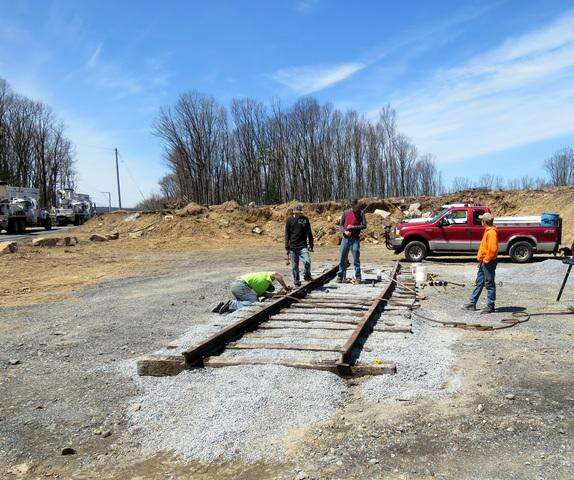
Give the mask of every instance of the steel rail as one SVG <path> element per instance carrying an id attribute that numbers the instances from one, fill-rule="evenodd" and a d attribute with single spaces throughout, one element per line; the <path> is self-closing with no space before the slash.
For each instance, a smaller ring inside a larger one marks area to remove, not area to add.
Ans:
<path id="1" fill-rule="evenodd" d="M 373 321 L 382 306 L 387 303 L 392 294 L 396 284 L 395 280 L 400 269 L 400 263 L 397 261 L 390 274 L 390 282 L 380 295 L 373 302 L 345 344 L 342 349 L 341 359 L 336 364 L 339 371 L 342 375 L 350 374 L 353 366 L 357 359 L 353 357 L 352 351 L 358 346 L 359 340 L 366 334 L 373 330 Z"/>

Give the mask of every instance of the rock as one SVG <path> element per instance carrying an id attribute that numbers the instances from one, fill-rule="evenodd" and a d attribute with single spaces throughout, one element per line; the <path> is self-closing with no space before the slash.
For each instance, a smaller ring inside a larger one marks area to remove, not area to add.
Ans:
<path id="1" fill-rule="evenodd" d="M 102 438 L 106 438 L 112 435 L 112 434 L 111 430 L 106 430 L 101 433 Z"/>
<path id="2" fill-rule="evenodd" d="M 411 204 L 410 204 L 408 208 L 408 211 L 412 212 L 417 211 L 421 212 L 420 211 L 420 206 L 422 205 L 418 202 L 416 202 Z"/>
<path id="3" fill-rule="evenodd" d="M 135 232 L 129 232 L 128 234 L 129 238 L 136 239 L 134 238 L 139 238 L 143 236 L 143 231 L 137 231 Z"/>
<path id="4" fill-rule="evenodd" d="M 6 254 L 15 253 L 18 249 L 17 243 L 15 242 L 1 242 L 0 245 L 0 254 Z"/>
<path id="5" fill-rule="evenodd" d="M 67 448 L 63 448 L 61 452 L 61 455 L 72 455 L 76 454 L 76 450 L 70 447 L 65 447 Z"/>
<path id="6" fill-rule="evenodd" d="M 55 247 L 62 244 L 63 240 L 61 237 L 51 236 L 47 237 L 42 237 L 36 238 L 32 240 L 32 244 L 33 246 L 44 247 Z"/>
<path id="7" fill-rule="evenodd" d="M 124 222 L 132 222 L 139 218 L 141 215 L 141 213 L 140 212 L 136 212 L 132 214 L 125 217 Z"/>
<path id="8" fill-rule="evenodd" d="M 65 236 L 67 237 L 63 237 L 63 245 L 60 246 L 73 246 L 77 245 L 78 241 L 77 237 L 73 236 Z"/>
<path id="9" fill-rule="evenodd" d="M 373 213 L 382 217 L 382 218 L 386 218 L 390 216 L 391 214 L 391 213 L 385 210 L 380 209 L 376 209 Z"/>
<path id="10" fill-rule="evenodd" d="M 479 404 L 477 407 L 476 411 L 479 413 L 483 412 L 484 410 L 484 406 L 483 404 Z"/>
<path id="11" fill-rule="evenodd" d="M 175 215 L 182 217 L 187 216 L 194 216 L 199 215 L 205 211 L 205 207 L 202 206 L 194 202 L 191 202 L 181 209 L 175 211 Z"/>
<path id="12" fill-rule="evenodd" d="M 165 221 L 170 221 L 174 219 L 174 216 L 172 214 L 168 214 L 163 217 Z"/>
<path id="13" fill-rule="evenodd" d="M 8 474 L 9 473 L 13 475 L 18 475 L 18 476 L 27 474 L 28 473 L 30 468 L 28 464 L 24 463 L 16 465 L 8 470 Z"/>
<path id="14" fill-rule="evenodd" d="M 513 394 L 509 394 L 505 395 L 505 397 L 507 400 L 513 400 L 515 399 L 515 395 Z"/>
<path id="15" fill-rule="evenodd" d="M 304 480 L 308 478 L 308 476 L 305 472 L 301 471 L 295 476 L 295 480 Z"/>
<path id="16" fill-rule="evenodd" d="M 93 242 L 104 242 L 108 240 L 106 237 L 107 236 L 96 234 L 92 234 L 89 239 Z"/>
<path id="17" fill-rule="evenodd" d="M 119 232 L 115 231 L 105 235 L 106 240 L 115 240 L 119 238 Z"/>
<path id="18" fill-rule="evenodd" d="M 8 362 L 10 365 L 16 365 L 20 364 L 20 360 L 18 359 L 9 359 Z"/>
<path id="19" fill-rule="evenodd" d="M 251 202 L 247 205 L 250 207 L 255 207 L 256 205 L 256 203 L 252 201 L 253 202 Z"/>
<path id="20" fill-rule="evenodd" d="M 260 227 L 257 226 L 252 229 L 252 233 L 254 233 L 260 235 L 264 232 L 263 231 Z"/>
<path id="21" fill-rule="evenodd" d="M 423 219 L 424 218 L 430 218 L 432 216 L 432 212 L 431 211 L 427 211 L 422 214 Z"/>
<path id="22" fill-rule="evenodd" d="M 379 460 L 374 458 L 372 459 L 370 459 L 369 462 L 371 464 L 378 464 L 379 462 Z"/>

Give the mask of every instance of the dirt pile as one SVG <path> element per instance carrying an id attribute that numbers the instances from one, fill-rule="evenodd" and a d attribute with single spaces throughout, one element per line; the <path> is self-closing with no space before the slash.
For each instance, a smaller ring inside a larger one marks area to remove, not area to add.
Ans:
<path id="1" fill-rule="evenodd" d="M 185 249 L 193 245 L 210 247 L 219 245 L 223 246 L 230 241 L 247 241 L 251 239 L 259 241 L 283 242 L 284 220 L 290 215 L 295 202 L 278 205 L 240 205 L 233 200 L 220 205 L 204 206 L 193 203 L 172 212 L 142 213 L 138 215 L 119 212 L 96 217 L 81 227 L 79 232 L 88 234 L 115 231 L 119 232 L 121 238 L 128 239 L 158 247 L 176 250 Z M 414 213 L 425 215 L 438 211 L 444 203 L 465 202 L 481 203 L 490 207 L 496 216 L 507 215 L 534 215 L 549 211 L 559 212 L 564 220 L 563 242 L 568 245 L 574 238 L 574 187 L 561 187 L 540 190 L 508 191 L 492 191 L 477 189 L 465 192 L 432 197 L 381 198 L 366 198 L 362 200 L 365 206 L 368 227 L 363 235 L 366 242 L 376 244 L 383 243 L 383 233 L 386 225 L 393 225 Z M 338 223 L 344 204 L 340 202 L 326 202 L 303 204 L 303 212 L 311 221 L 317 245 L 336 245 L 339 240 Z"/>

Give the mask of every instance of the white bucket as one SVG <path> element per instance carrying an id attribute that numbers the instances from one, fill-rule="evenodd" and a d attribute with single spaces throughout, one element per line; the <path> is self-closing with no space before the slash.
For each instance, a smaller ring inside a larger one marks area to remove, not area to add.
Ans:
<path id="1" fill-rule="evenodd" d="M 425 265 L 420 264 L 416 266 L 415 273 L 415 281 L 417 284 L 421 284 L 426 282 L 428 273 L 427 272 L 427 266 Z"/>

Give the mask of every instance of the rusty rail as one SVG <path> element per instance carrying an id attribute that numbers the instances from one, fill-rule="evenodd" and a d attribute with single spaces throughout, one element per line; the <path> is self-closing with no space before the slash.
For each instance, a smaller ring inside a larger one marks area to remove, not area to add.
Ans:
<path id="1" fill-rule="evenodd" d="M 310 291 L 319 287 L 334 278 L 338 270 L 338 266 L 334 266 L 308 283 L 293 291 L 287 296 L 285 296 L 271 303 L 259 311 L 229 326 L 213 335 L 200 344 L 194 347 L 182 352 L 185 362 L 188 367 L 199 366 L 203 365 L 204 358 L 219 352 L 224 349 L 228 343 L 239 338 L 246 332 L 254 329 L 261 323 L 269 319 L 270 316 L 276 313 L 281 309 L 287 307 L 297 299 L 302 298 L 307 295 Z"/>
<path id="2" fill-rule="evenodd" d="M 358 345 L 359 340 L 366 334 L 373 330 L 373 321 L 382 306 L 387 303 L 392 294 L 396 284 L 395 280 L 400 269 L 400 263 L 397 261 L 390 274 L 391 281 L 381 294 L 377 297 L 363 317 L 345 344 L 342 349 L 341 359 L 337 363 L 337 368 L 341 374 L 349 374 L 356 360 L 352 355 L 352 352 Z"/>

